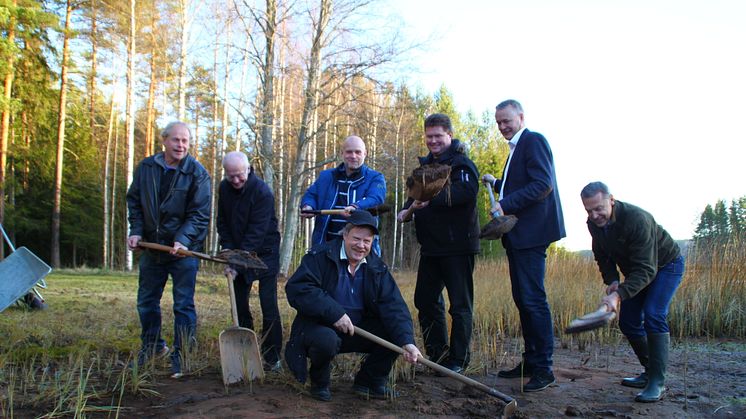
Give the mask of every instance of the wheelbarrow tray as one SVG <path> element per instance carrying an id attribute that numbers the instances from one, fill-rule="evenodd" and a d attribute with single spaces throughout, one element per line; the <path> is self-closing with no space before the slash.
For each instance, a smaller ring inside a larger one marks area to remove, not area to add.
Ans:
<path id="1" fill-rule="evenodd" d="M 51 267 L 44 262 L 29 250 L 25 247 L 18 248 L 0 263 L 0 312 L 28 293 L 34 286 L 51 272 Z"/>

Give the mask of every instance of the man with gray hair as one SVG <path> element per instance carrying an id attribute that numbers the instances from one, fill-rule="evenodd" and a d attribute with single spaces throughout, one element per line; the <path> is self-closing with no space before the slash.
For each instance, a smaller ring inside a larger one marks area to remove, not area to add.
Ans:
<path id="1" fill-rule="evenodd" d="M 634 400 L 638 402 L 655 402 L 663 398 L 665 377 L 670 339 L 667 317 L 670 303 L 682 279 L 684 271 L 684 260 L 676 243 L 649 213 L 633 205 L 615 199 L 603 182 L 591 182 L 581 190 L 581 198 L 588 216 L 587 225 L 592 238 L 592 250 L 604 282 L 607 286 L 606 295 L 602 300 L 608 311 L 619 311 L 619 328 L 631 345 L 645 371 L 636 377 L 625 378 L 620 382 L 624 386 L 643 389 Z M 624 276 L 624 282 L 620 283 L 619 270 Z"/>
<path id="2" fill-rule="evenodd" d="M 211 182 L 209 174 L 199 162 L 188 154 L 192 132 L 185 123 L 176 121 L 168 124 L 162 133 L 163 151 L 142 160 L 136 169 L 126 197 L 128 207 L 130 230 L 127 242 L 129 249 L 138 249 L 138 243 L 142 240 L 172 247 L 170 254 L 144 249 L 139 259 L 139 279 L 137 301 L 137 308 L 142 328 L 141 337 L 142 345 L 137 358 L 138 365 L 142 365 L 155 355 L 165 356 L 170 352 L 161 334 L 161 315 L 160 302 L 169 274 L 173 283 L 174 338 L 171 356 L 172 378 L 182 377 L 183 349 L 189 349 L 195 341 L 197 318 L 194 300 L 198 261 L 195 257 L 183 257 L 177 253 L 179 249 L 202 251 L 209 221 L 211 204 Z"/>
<path id="3" fill-rule="evenodd" d="M 249 305 L 249 295 L 254 280 L 259 280 L 259 296 L 262 314 L 262 349 L 266 370 L 278 372 L 281 368 L 280 351 L 282 344 L 282 327 L 277 298 L 277 275 L 279 271 L 279 251 L 280 237 L 275 211 L 274 196 L 268 186 L 255 174 L 244 152 L 233 151 L 226 154 L 223 160 L 225 176 L 219 186 L 217 228 L 222 249 L 235 249 L 255 252 L 267 266 L 268 270 L 241 269 L 235 270 L 234 288 L 239 321 L 239 325 L 253 330 L 254 324 Z M 227 267 L 226 273 L 233 268 Z"/>

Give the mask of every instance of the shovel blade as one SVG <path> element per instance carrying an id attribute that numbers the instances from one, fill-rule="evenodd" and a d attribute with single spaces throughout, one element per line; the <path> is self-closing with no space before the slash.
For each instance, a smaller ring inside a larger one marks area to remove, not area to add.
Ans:
<path id="1" fill-rule="evenodd" d="M 262 361 L 256 335 L 251 329 L 239 327 L 232 327 L 222 331 L 219 336 L 219 345 L 222 373 L 224 385 L 231 385 L 242 381 L 247 383 L 257 378 L 261 379 L 264 375 Z"/>

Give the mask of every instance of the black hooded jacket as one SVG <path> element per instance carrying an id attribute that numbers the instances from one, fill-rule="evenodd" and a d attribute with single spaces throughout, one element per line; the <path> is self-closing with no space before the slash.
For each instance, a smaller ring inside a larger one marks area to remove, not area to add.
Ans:
<path id="1" fill-rule="evenodd" d="M 421 165 L 435 163 L 451 165 L 450 185 L 433 198 L 425 208 L 413 211 L 417 238 L 421 246 L 421 254 L 428 256 L 453 256 L 479 253 L 479 239 L 480 229 L 476 204 L 479 185 L 479 173 L 473 162 L 466 156 L 463 144 L 454 138 L 448 150 L 436 158 L 431 153 L 418 159 Z M 410 198 L 404 205 L 404 209 L 408 208 L 414 200 Z"/>

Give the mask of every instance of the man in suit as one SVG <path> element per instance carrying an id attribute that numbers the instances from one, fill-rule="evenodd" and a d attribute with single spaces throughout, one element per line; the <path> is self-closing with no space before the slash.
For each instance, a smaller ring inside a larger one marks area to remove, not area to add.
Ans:
<path id="1" fill-rule="evenodd" d="M 514 215 L 519 219 L 514 228 L 503 236 L 502 240 L 508 259 L 513 298 L 519 312 L 524 342 L 523 360 L 514 369 L 499 371 L 498 376 L 504 378 L 520 378 L 526 376 L 532 377 L 523 387 L 524 392 L 542 391 L 556 381 L 552 372 L 553 330 L 551 315 L 544 287 L 546 252 L 549 245 L 565 236 L 564 222 L 557 185 L 552 153 L 547 141 L 541 134 L 529 131 L 525 126 L 523 109 L 519 102 L 507 99 L 496 107 L 495 119 L 500 131 L 509 144 L 510 151 L 501 180 L 489 174 L 484 175 L 482 179 L 485 183 L 490 183 L 499 194 L 499 201 L 492 210 L 507 215 Z"/>

